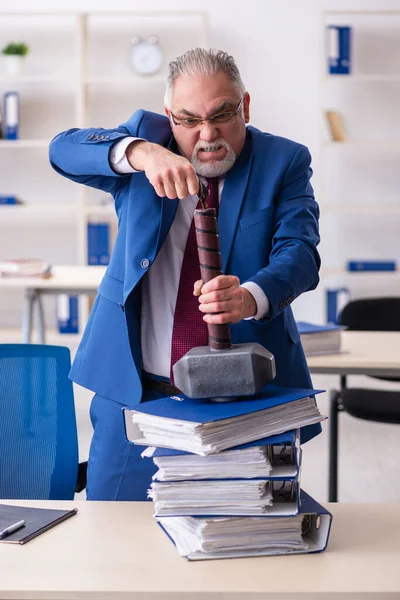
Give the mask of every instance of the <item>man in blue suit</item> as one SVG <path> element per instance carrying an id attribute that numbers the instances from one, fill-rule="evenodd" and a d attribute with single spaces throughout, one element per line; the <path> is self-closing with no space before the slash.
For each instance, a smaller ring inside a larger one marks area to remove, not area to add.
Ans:
<path id="1" fill-rule="evenodd" d="M 183 54 L 169 65 L 165 102 L 166 117 L 139 109 L 128 121 L 115 129 L 73 129 L 58 135 L 50 145 L 50 162 L 57 172 L 74 181 L 98 188 L 113 195 L 119 224 L 114 250 L 84 333 L 70 375 L 75 382 L 95 392 L 90 411 L 94 432 L 89 456 L 87 498 L 97 500 L 144 500 L 153 470 L 152 461 L 140 459 L 140 448 L 126 442 L 121 408 L 173 393 L 176 389 L 170 379 L 172 356 L 195 341 L 194 332 L 210 323 L 231 323 L 232 343 L 259 342 L 275 355 L 277 385 L 310 388 L 311 381 L 290 304 L 300 294 L 317 286 L 320 261 L 316 248 L 318 241 L 318 209 L 310 182 L 310 154 L 305 146 L 246 125 L 250 118 L 250 99 L 233 58 L 226 53 L 196 49 Z M 219 203 L 219 231 L 224 274 L 203 285 L 197 268 L 187 268 L 193 216 L 198 200 L 199 178 L 206 182 Z M 320 424 L 302 429 L 303 443 L 320 432 Z M 184 298 L 188 310 L 178 309 L 178 302 Z M 192 299 L 184 295 L 189 281 Z M 195 312 L 188 306 L 195 300 Z"/>

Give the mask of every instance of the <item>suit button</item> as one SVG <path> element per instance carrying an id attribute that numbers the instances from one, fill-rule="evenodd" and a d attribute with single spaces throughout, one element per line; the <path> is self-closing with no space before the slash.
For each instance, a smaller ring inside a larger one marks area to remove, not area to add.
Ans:
<path id="1" fill-rule="evenodd" d="M 109 135 L 105 135 L 103 136 L 105 140 L 106 138 L 107 140 L 111 137 Z"/>
<path id="2" fill-rule="evenodd" d="M 87 139 L 90 140 L 94 138 L 94 135 L 93 134 L 89 134 Z"/>
<path id="3" fill-rule="evenodd" d="M 147 269 L 149 267 L 150 263 L 148 259 L 146 258 L 144 260 L 143 258 L 141 262 L 141 266 L 143 269 Z"/>

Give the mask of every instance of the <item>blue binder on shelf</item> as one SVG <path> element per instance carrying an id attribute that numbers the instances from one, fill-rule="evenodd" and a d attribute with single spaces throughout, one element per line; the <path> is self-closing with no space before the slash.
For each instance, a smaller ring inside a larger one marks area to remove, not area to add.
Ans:
<path id="1" fill-rule="evenodd" d="M 395 260 L 369 260 L 365 261 L 347 261 L 347 270 L 351 272 L 371 272 L 396 271 L 397 265 Z"/>
<path id="2" fill-rule="evenodd" d="M 8 140 L 15 140 L 19 138 L 19 95 L 16 91 L 11 91 L 4 94 L 4 138 Z"/>
<path id="3" fill-rule="evenodd" d="M 272 435 L 277 435 L 289 430 L 320 422 L 326 418 L 318 412 L 313 396 L 324 390 L 291 388 L 273 385 L 268 385 L 257 394 L 250 397 L 246 396 L 231 402 L 214 402 L 209 399 L 193 399 L 183 395 L 166 397 L 124 408 L 126 434 L 128 440 L 141 445 L 149 446 L 153 445 L 185 450 L 201 455 L 206 455 Z M 145 437 L 138 424 L 139 419 L 149 424 L 156 420 L 160 428 L 164 425 L 164 435 L 167 431 L 167 443 L 153 442 L 152 436 Z M 233 432 L 231 427 L 235 418 L 240 422 L 240 418 L 253 414 L 253 418 L 246 420 L 246 427 Z M 285 405 L 297 401 L 296 407 L 307 405 L 307 418 L 300 414 L 293 415 L 294 406 L 286 407 Z M 274 410 L 276 420 L 271 424 L 269 409 L 275 409 L 281 407 L 281 411 Z M 168 434 L 172 425 L 179 434 L 172 438 Z M 225 430 L 221 440 L 221 429 L 229 426 L 229 432 Z M 207 429 L 207 442 L 202 436 Z M 190 439 L 190 446 L 186 446 L 188 435 Z"/>
<path id="4" fill-rule="evenodd" d="M 88 265 L 108 265 L 110 259 L 109 238 L 109 229 L 110 227 L 108 223 L 89 223 L 88 226 L 87 236 L 88 244 Z"/>
<path id="5" fill-rule="evenodd" d="M 77 334 L 79 331 L 79 310 L 78 297 L 74 296 L 69 296 L 66 294 L 58 294 L 56 300 L 57 323 L 59 334 Z"/>
<path id="6" fill-rule="evenodd" d="M 326 289 L 326 319 L 327 323 L 338 324 L 338 318 L 340 313 L 343 308 L 350 300 L 350 292 L 349 288 L 345 287 L 341 287 L 333 289 Z"/>
<path id="7" fill-rule="evenodd" d="M 327 55 L 328 53 L 328 69 L 330 74 L 336 74 L 345 75 L 350 74 L 351 70 L 351 44 L 352 28 L 348 26 L 329 25 L 327 28 L 328 44 Z"/>
<path id="8" fill-rule="evenodd" d="M 158 517 L 157 521 L 161 528 L 177 548 L 180 555 L 190 561 L 251 557 L 258 556 L 319 553 L 325 550 L 328 544 L 333 515 L 303 490 L 300 490 L 300 498 L 299 511 L 297 515 L 284 517 L 285 524 L 291 519 L 296 523 L 300 518 L 301 534 L 301 542 L 289 544 L 286 539 L 281 541 L 275 536 L 269 544 L 265 543 L 264 547 L 256 542 L 257 546 L 252 548 L 248 540 L 254 530 L 250 529 L 247 535 L 247 548 L 234 547 L 219 549 L 203 547 L 200 540 L 191 534 L 191 539 L 186 538 L 182 531 L 182 524 L 198 524 L 204 527 L 196 527 L 196 531 L 205 531 L 206 525 L 212 521 L 221 526 L 221 517 L 216 516 L 214 521 L 213 517 Z M 242 531 L 245 532 L 247 523 L 252 528 L 256 519 L 260 524 L 260 529 L 263 524 L 275 520 L 278 524 L 283 522 L 283 517 L 271 516 L 267 520 L 263 517 L 241 517 Z M 229 525 L 231 521 L 237 520 L 237 517 L 227 518 L 223 520 L 222 528 Z M 178 532 L 177 524 L 181 525 Z"/>
<path id="9" fill-rule="evenodd" d="M 268 458 L 272 466 L 271 472 L 268 478 L 273 479 L 285 477 L 295 477 L 299 475 L 301 462 L 300 429 L 285 432 L 279 435 L 266 437 L 233 447 L 229 450 L 230 452 L 265 446 Z M 164 457 L 175 459 L 179 462 L 179 457 L 186 456 L 191 456 L 207 464 L 208 457 L 198 457 L 192 453 L 187 452 L 170 448 L 154 447 L 147 447 L 142 456 L 146 458 L 152 458 L 157 466 L 161 466 Z M 210 455 L 210 457 L 215 459 L 216 454 Z M 158 480 L 156 474 L 153 479 Z M 249 477 L 249 479 L 256 479 L 256 477 Z M 229 451 L 226 450 L 221 453 Z"/>

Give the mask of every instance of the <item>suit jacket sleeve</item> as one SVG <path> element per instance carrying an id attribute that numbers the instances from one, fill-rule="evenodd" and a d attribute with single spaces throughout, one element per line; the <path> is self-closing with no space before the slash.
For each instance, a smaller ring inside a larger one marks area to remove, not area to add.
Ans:
<path id="1" fill-rule="evenodd" d="M 109 160 L 109 153 L 112 146 L 125 137 L 135 135 L 143 117 L 143 111 L 137 111 L 129 121 L 129 129 L 124 125 L 110 130 L 101 128 L 71 129 L 61 133 L 54 138 L 50 144 L 49 151 L 49 159 L 52 166 L 58 173 L 76 182 L 100 189 L 113 194 L 126 182 L 130 175 L 119 175 L 111 167 Z"/>
<path id="2" fill-rule="evenodd" d="M 307 147 L 300 146 L 293 158 L 283 178 L 276 200 L 274 220 L 274 227 L 269 264 L 248 280 L 253 281 L 261 287 L 268 298 L 270 307 L 267 317 L 256 322 L 261 323 L 268 321 L 276 316 L 297 297 L 302 293 L 309 290 L 315 289 L 319 281 L 320 258 L 316 248 L 320 240 L 318 227 L 319 209 L 314 197 L 313 189 L 310 182 L 312 171 L 310 166 L 311 157 Z"/>

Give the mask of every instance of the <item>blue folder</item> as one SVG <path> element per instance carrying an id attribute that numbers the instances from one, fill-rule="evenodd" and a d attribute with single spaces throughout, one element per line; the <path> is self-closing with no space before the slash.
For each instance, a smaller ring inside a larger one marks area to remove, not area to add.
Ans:
<path id="1" fill-rule="evenodd" d="M 178 396 L 172 396 L 130 406 L 128 410 L 165 418 L 174 419 L 197 423 L 213 422 L 243 415 L 286 404 L 293 401 L 313 396 L 325 390 L 303 389 L 272 385 L 268 385 L 252 397 L 247 396 L 231 402 L 215 402 L 207 398 L 197 399 L 190 398 L 182 394 Z"/>
<path id="2" fill-rule="evenodd" d="M 346 329 L 343 327 L 333 323 L 326 324 L 322 325 L 305 322 L 299 321 L 301 322 L 297 322 L 297 327 L 300 335 L 303 334 L 307 334 L 323 332 L 334 331 L 342 329 Z"/>
<path id="3" fill-rule="evenodd" d="M 293 456 L 293 460 L 288 464 L 273 466 L 270 476 L 266 479 L 281 479 L 286 476 L 290 477 L 299 475 L 301 462 L 300 429 L 285 432 L 281 434 L 267 437 L 230 448 L 229 451 L 241 450 L 252 447 L 265 446 L 282 447 L 286 446 L 290 449 L 289 453 Z M 152 453 L 147 452 L 145 458 L 168 457 L 175 457 L 192 454 L 186 451 L 169 448 L 151 447 Z"/>
<path id="4" fill-rule="evenodd" d="M 318 553 L 325 550 L 328 544 L 332 521 L 332 514 L 322 506 L 308 494 L 304 490 L 300 490 L 300 499 L 299 514 L 304 515 L 302 526 L 302 535 L 303 539 L 308 545 L 308 549 L 286 549 L 282 548 L 278 549 L 260 548 L 253 550 L 245 551 L 217 552 L 199 552 L 186 555 L 185 558 L 190 561 L 199 560 L 221 559 L 273 555 Z M 162 529 L 174 544 L 174 540 L 158 518 L 158 523 Z M 172 519 L 175 517 L 162 517 L 162 522 L 167 525 L 168 519 Z M 251 517 L 253 519 L 264 519 L 267 517 Z M 195 519 L 204 519 L 204 517 L 192 517 Z M 282 518 L 271 516 L 267 519 Z M 294 517 L 284 517 L 289 519 Z M 207 517 L 208 520 L 213 517 Z"/>

